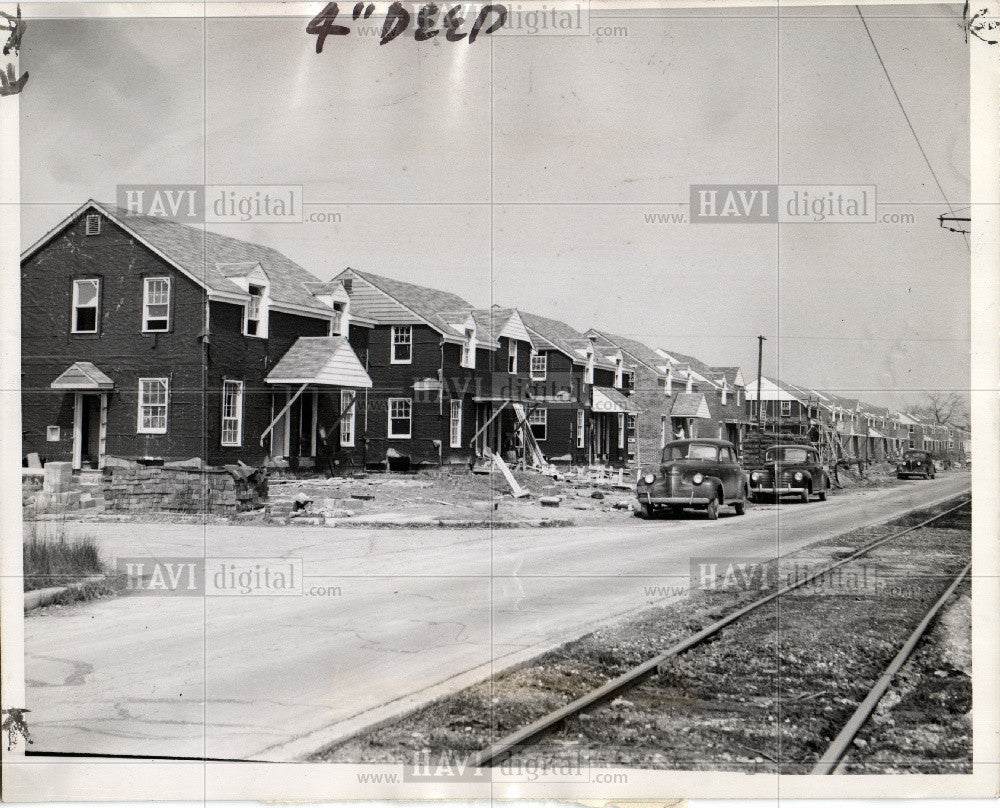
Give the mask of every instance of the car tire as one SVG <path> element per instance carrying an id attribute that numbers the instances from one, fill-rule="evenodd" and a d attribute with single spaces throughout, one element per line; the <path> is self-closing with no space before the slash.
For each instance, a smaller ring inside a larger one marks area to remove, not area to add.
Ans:
<path id="1" fill-rule="evenodd" d="M 805 489 L 800 495 L 802 503 L 808 503 L 810 500 L 810 494 L 808 489 Z"/>
<path id="2" fill-rule="evenodd" d="M 734 505 L 735 515 L 741 516 L 745 514 L 748 506 L 749 498 L 745 491 L 743 497 L 743 498 L 735 502 Z"/>
<path id="3" fill-rule="evenodd" d="M 823 489 L 818 493 L 818 497 L 819 501 L 823 502 L 827 500 L 827 489 Z"/>
<path id="4" fill-rule="evenodd" d="M 719 501 L 717 496 L 713 495 L 706 508 L 706 513 L 709 520 L 717 520 L 719 515 Z"/>
<path id="5" fill-rule="evenodd" d="M 645 503 L 639 503 L 639 506 L 635 513 L 638 518 L 645 519 L 650 519 L 652 515 L 652 510 L 650 505 Z"/>

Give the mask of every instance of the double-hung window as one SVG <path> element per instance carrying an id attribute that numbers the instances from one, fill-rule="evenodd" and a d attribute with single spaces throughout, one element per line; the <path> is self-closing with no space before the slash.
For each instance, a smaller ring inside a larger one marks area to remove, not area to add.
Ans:
<path id="1" fill-rule="evenodd" d="M 453 399 L 450 404 L 450 448 L 461 448 L 462 444 L 462 401 L 459 399 Z"/>
<path id="2" fill-rule="evenodd" d="M 577 410 L 576 425 L 576 444 L 577 448 L 584 448 L 585 444 L 585 412 L 582 408 Z"/>
<path id="3" fill-rule="evenodd" d="M 244 385 L 243 381 L 233 380 L 224 380 L 222 388 L 222 408 L 221 445 L 225 447 L 239 447 L 242 443 L 243 391 Z"/>
<path id="4" fill-rule="evenodd" d="M 263 287 L 251 284 L 248 288 L 249 298 L 246 308 L 245 334 L 249 336 L 266 336 L 266 331 L 262 328 L 263 302 L 265 291 Z"/>
<path id="5" fill-rule="evenodd" d="M 411 438 L 412 413 L 412 398 L 388 398 L 388 438 Z"/>
<path id="6" fill-rule="evenodd" d="M 791 401 L 784 400 L 780 402 L 780 415 L 783 417 L 791 415 Z"/>
<path id="7" fill-rule="evenodd" d="M 547 352 L 540 352 L 531 355 L 530 374 L 530 379 L 537 381 L 544 381 L 547 377 Z"/>
<path id="8" fill-rule="evenodd" d="M 534 436 L 537 441 L 542 441 L 546 440 L 547 434 L 547 408 L 534 408 L 528 415 L 527 421 Z"/>
<path id="9" fill-rule="evenodd" d="M 340 432 L 340 447 L 353 447 L 355 443 L 356 406 L 356 391 L 352 390 L 342 390 L 340 395 L 341 401 L 341 418 L 339 426 Z"/>
<path id="10" fill-rule="evenodd" d="M 515 340 L 511 339 L 508 345 L 508 374 L 514 374 L 517 372 L 518 350 L 518 345 Z"/>
<path id="11" fill-rule="evenodd" d="M 170 318 L 170 277 L 151 277 L 144 279 L 143 310 L 142 331 L 147 332 L 164 332 L 169 330 Z"/>
<path id="12" fill-rule="evenodd" d="M 86 334 L 98 332 L 99 313 L 100 283 L 99 279 L 81 279 L 73 281 L 72 320 L 71 329 L 72 333 Z"/>
<path id="13" fill-rule="evenodd" d="M 391 326 L 391 363 L 396 364 L 408 364 L 412 362 L 412 326 Z"/>
<path id="14" fill-rule="evenodd" d="M 163 434 L 167 433 L 168 386 L 169 382 L 167 378 L 140 378 L 139 382 L 138 397 L 137 432 L 141 434 Z"/>

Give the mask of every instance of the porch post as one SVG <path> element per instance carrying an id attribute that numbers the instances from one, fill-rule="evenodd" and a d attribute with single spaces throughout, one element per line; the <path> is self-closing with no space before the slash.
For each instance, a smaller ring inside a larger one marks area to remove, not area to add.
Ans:
<path id="1" fill-rule="evenodd" d="M 72 468 L 78 471 L 82 466 L 82 409 L 83 397 L 81 393 L 74 393 L 74 422 Z"/>
<path id="2" fill-rule="evenodd" d="M 108 403 L 108 394 L 103 392 L 100 396 L 99 440 L 98 468 L 103 470 L 105 462 L 107 431 Z"/>

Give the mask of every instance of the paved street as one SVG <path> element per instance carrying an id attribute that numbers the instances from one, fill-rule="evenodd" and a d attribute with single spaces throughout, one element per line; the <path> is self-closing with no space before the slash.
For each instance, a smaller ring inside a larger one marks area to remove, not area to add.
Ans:
<path id="1" fill-rule="evenodd" d="M 332 594 L 291 597 L 124 597 L 32 613 L 26 616 L 27 687 L 34 751 L 231 758 L 289 759 L 322 745 L 331 726 L 417 691 L 427 695 L 451 676 L 479 677 L 586 631 L 592 624 L 658 601 L 688 581 L 690 556 L 772 557 L 968 490 L 970 475 L 954 472 L 897 487 L 842 493 L 823 503 L 758 506 L 741 518 L 725 514 L 714 524 L 699 518 L 647 521 L 623 517 L 620 526 L 513 530 L 363 530 L 151 524 L 70 524 L 69 534 L 93 534 L 109 563 L 119 556 L 301 556 L 307 587 L 340 588 Z"/>

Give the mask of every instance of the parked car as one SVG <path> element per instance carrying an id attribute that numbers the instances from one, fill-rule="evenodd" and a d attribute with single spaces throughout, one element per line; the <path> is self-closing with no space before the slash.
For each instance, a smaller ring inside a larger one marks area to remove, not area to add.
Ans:
<path id="1" fill-rule="evenodd" d="M 755 501 L 768 494 L 779 500 L 781 496 L 792 495 L 800 497 L 803 502 L 808 502 L 811 495 L 816 495 L 820 501 L 825 501 L 831 485 L 829 477 L 817 449 L 804 445 L 775 445 L 765 451 L 764 467 L 752 470 L 749 475 L 751 498 Z"/>
<path id="2" fill-rule="evenodd" d="M 736 448 L 728 441 L 696 438 L 669 442 L 663 450 L 659 467 L 648 471 L 641 476 L 637 484 L 638 516 L 649 519 L 659 509 L 678 511 L 685 508 L 697 508 L 705 510 L 709 519 L 717 519 L 720 506 L 732 505 L 737 515 L 745 513 L 749 497 L 748 478 L 738 462 Z"/>
<path id="3" fill-rule="evenodd" d="M 897 479 L 903 479 L 921 476 L 925 479 L 934 479 L 936 473 L 933 459 L 929 452 L 918 450 L 905 450 L 902 459 L 897 465 Z"/>

